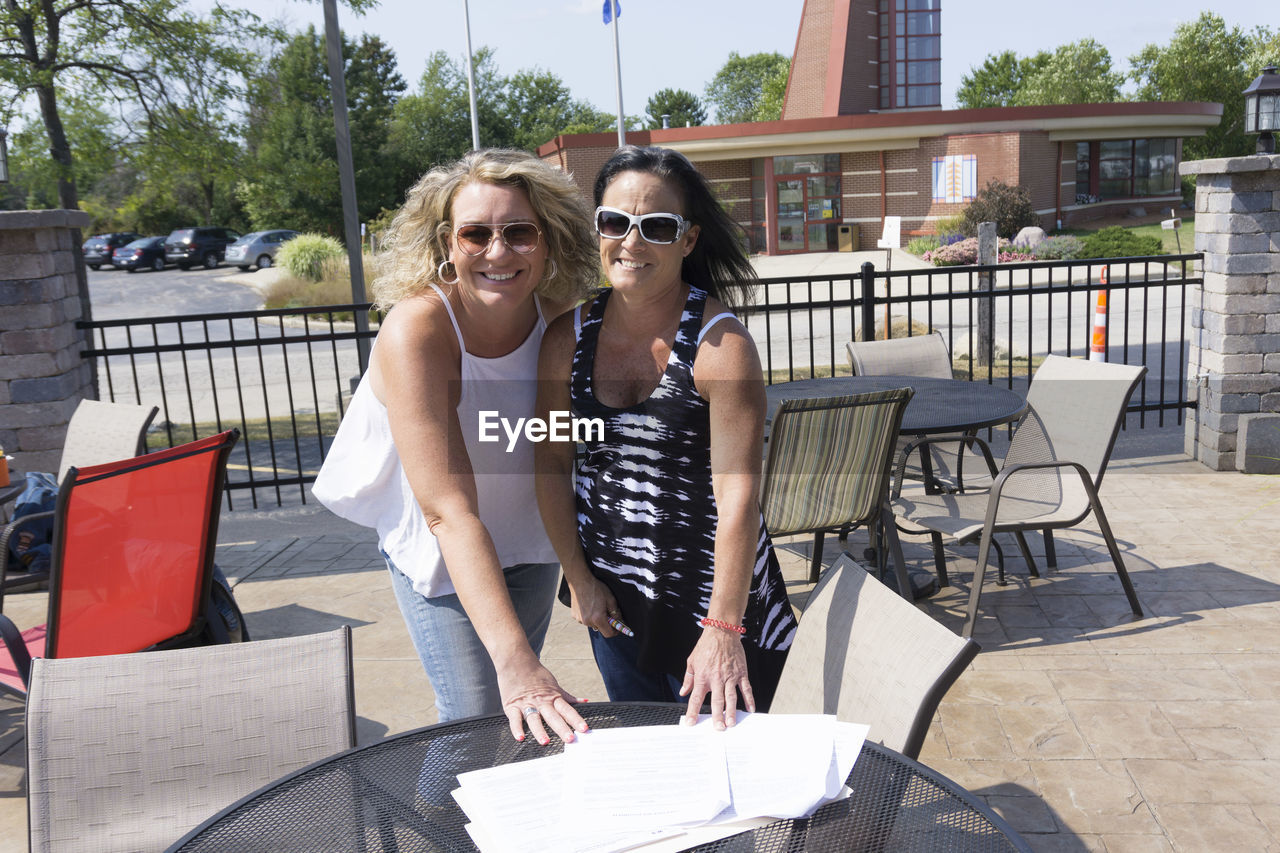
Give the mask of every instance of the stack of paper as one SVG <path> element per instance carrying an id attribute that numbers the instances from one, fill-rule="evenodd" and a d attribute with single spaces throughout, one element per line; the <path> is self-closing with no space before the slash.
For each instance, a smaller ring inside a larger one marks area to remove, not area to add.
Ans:
<path id="1" fill-rule="evenodd" d="M 453 795 L 469 818 L 468 830 L 482 853 L 526 853 L 545 850 L 572 853 L 604 853 L 642 848 L 646 851 L 676 850 L 737 833 L 775 819 L 807 816 L 823 804 L 848 793 L 844 786 L 867 733 L 867 726 L 837 722 L 834 716 L 742 714 L 737 725 L 718 733 L 705 718 L 692 728 L 679 725 L 593 730 L 565 747 L 565 754 L 461 774 Z"/>

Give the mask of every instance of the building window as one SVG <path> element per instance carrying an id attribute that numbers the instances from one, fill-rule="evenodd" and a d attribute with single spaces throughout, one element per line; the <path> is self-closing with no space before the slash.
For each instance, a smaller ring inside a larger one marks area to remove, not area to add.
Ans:
<path id="1" fill-rule="evenodd" d="M 1088 203 L 1091 192 L 1091 145 L 1087 142 L 1077 142 L 1076 147 L 1076 203 Z"/>
<path id="2" fill-rule="evenodd" d="M 932 201 L 939 203 L 961 203 L 969 201 L 976 197 L 977 189 L 977 157 L 971 155 L 951 155 L 933 158 L 932 165 Z"/>
<path id="3" fill-rule="evenodd" d="M 1077 144 L 1076 161 L 1076 183 L 1077 203 L 1088 203 L 1102 200 L 1172 194 L 1177 191 L 1176 158 L 1176 139 L 1170 138 L 1105 140 L 1098 142 Z M 1090 186 L 1097 186 L 1097 194 L 1090 194 Z"/>
<path id="4" fill-rule="evenodd" d="M 880 90 L 879 105 L 883 109 L 908 107 L 937 107 L 941 105 L 940 68 L 940 0 L 880 0 L 878 7 L 878 41 Z"/>

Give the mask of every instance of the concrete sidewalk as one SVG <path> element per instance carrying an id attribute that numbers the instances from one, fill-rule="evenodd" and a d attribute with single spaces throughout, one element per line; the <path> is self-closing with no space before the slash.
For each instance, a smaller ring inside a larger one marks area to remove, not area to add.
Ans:
<path id="1" fill-rule="evenodd" d="M 1000 588 L 991 578 L 983 593 L 978 638 L 984 650 L 943 701 L 920 760 L 980 795 L 1008 819 L 1037 851 L 1280 850 L 1280 579 L 1280 479 L 1211 471 L 1180 456 L 1180 430 L 1124 432 L 1101 493 L 1147 615 L 1131 617 L 1095 524 L 1058 535 L 1059 570 L 1031 581 L 1013 547 L 1008 547 L 1010 583 Z M 293 510 L 227 513 L 220 532 L 218 562 L 236 582 L 236 595 L 255 639 L 321 631 L 344 623 L 353 627 L 360 742 L 435 722 L 432 694 L 405 632 L 373 535 L 311 506 Z M 21 702 L 0 698 L 0 850 L 25 850 L 24 750 Z M 593 701 L 605 698 L 584 630 L 557 604 L 544 658 L 566 687 Z M 954 586 L 924 604 L 928 612 L 958 630 L 976 546 L 949 549 Z M 779 543 L 789 589 L 800 608 L 807 594 L 807 536 Z M 43 619 L 44 592 L 8 596 L 4 611 L 25 628 Z M 932 560 L 923 543 L 907 542 L 907 560 L 927 570 Z M 828 563 L 840 550 L 833 538 L 826 546 Z"/>

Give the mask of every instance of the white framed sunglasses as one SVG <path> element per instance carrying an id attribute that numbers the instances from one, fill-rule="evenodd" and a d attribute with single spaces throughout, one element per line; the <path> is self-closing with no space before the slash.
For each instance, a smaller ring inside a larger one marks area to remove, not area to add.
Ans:
<path id="1" fill-rule="evenodd" d="M 633 227 L 637 227 L 642 238 L 649 243 L 660 244 L 671 244 L 685 234 L 691 224 L 681 216 L 673 213 L 659 212 L 635 215 L 611 207 L 601 206 L 595 210 L 595 227 L 600 236 L 610 239 L 619 240 L 624 239 Z"/>

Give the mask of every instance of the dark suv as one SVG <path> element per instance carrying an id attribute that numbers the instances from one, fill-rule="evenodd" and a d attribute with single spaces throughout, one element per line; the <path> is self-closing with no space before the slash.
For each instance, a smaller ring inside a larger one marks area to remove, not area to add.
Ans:
<path id="1" fill-rule="evenodd" d="M 96 271 L 104 264 L 111 265 L 114 250 L 140 238 L 141 235 L 131 232 L 110 232 L 91 237 L 82 244 L 82 252 L 85 263 L 92 269 Z"/>
<path id="2" fill-rule="evenodd" d="M 166 262 L 175 264 L 183 271 L 197 264 L 201 264 L 208 269 L 216 268 L 224 258 L 227 246 L 236 241 L 241 234 L 231 229 L 218 227 L 192 227 L 173 230 L 164 241 L 164 257 Z"/>

